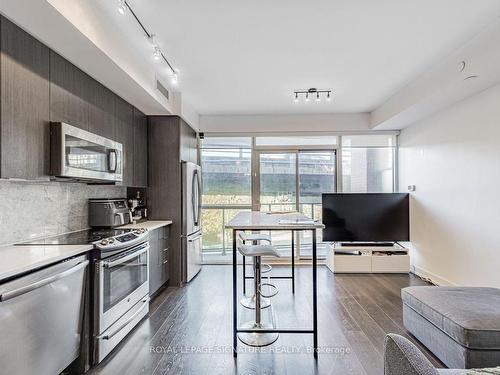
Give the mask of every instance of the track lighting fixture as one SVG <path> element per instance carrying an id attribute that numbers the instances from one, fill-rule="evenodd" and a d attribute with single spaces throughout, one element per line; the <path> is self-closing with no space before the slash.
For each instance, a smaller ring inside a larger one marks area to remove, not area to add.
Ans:
<path id="1" fill-rule="evenodd" d="M 165 55 L 154 39 L 155 36 L 146 29 L 144 25 L 127 2 L 126 0 L 118 0 L 119 4 L 118 10 L 120 14 L 124 15 L 128 11 L 129 11 L 143 31 L 153 47 L 153 59 L 158 60 L 164 59 L 162 60 L 167 64 L 169 69 L 171 73 L 170 77 L 173 84 L 178 84 L 178 74 L 171 64 L 165 56 Z"/>
<path id="2" fill-rule="evenodd" d="M 315 88 L 309 88 L 311 89 L 303 90 L 298 90 L 294 91 L 294 102 L 297 103 L 302 95 L 305 97 L 305 102 L 309 102 L 310 100 L 310 95 L 314 95 L 314 93 L 316 97 L 315 101 L 317 102 L 321 102 L 322 95 L 326 97 L 326 101 L 331 101 L 331 94 L 332 90 L 326 89 L 319 90 Z"/>

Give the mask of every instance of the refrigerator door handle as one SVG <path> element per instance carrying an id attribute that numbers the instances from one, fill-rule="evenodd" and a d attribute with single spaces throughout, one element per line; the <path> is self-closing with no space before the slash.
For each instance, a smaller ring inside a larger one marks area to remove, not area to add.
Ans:
<path id="1" fill-rule="evenodd" d="M 201 198 L 200 200 L 201 187 L 199 175 L 199 172 L 196 168 L 193 173 L 192 186 L 192 197 L 191 195 L 192 202 L 193 218 L 194 224 L 195 226 L 199 226 L 201 206 Z M 195 193 L 195 188 L 197 189 L 196 194 Z"/>

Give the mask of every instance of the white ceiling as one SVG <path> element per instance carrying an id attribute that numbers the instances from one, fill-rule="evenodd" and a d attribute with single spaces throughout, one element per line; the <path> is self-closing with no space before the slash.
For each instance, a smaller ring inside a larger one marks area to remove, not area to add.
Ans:
<path id="1" fill-rule="evenodd" d="M 145 25 L 157 34 L 158 41 L 167 56 L 180 71 L 180 89 L 185 97 L 200 114 L 269 114 L 370 112 L 431 66 L 463 44 L 500 15 L 500 0 L 378 0 L 272 0 L 241 1 L 237 0 L 128 0 Z M 330 88 L 335 91 L 331 103 L 292 103 L 292 90 L 309 87 Z M 115 8 L 113 17 L 120 23 L 120 17 Z M 137 30 L 130 29 L 131 35 L 137 35 Z"/>

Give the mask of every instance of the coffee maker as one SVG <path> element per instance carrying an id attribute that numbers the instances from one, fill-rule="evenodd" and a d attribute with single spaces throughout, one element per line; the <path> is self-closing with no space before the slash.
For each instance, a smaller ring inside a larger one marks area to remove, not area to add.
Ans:
<path id="1" fill-rule="evenodd" d="M 141 190 L 137 190 L 134 194 L 129 195 L 128 201 L 128 208 L 129 208 L 133 223 L 139 223 L 147 220 L 147 209 L 145 195 Z"/>

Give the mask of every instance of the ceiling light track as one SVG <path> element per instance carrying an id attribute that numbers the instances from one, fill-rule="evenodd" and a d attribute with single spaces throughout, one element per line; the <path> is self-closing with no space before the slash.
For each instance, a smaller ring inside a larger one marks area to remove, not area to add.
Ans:
<path id="1" fill-rule="evenodd" d="M 141 21 L 126 0 L 119 0 L 119 5 L 118 10 L 120 14 L 125 15 L 126 11 L 130 11 L 130 12 L 145 34 L 150 42 L 152 43 L 154 51 L 153 52 L 153 56 L 155 60 L 163 59 L 164 61 L 172 72 L 171 77 L 172 83 L 177 83 L 178 79 L 178 74 L 176 69 L 174 69 L 172 65 L 168 60 L 159 46 L 155 43 L 154 39 L 155 35 L 147 30 L 143 23 Z"/>
<path id="2" fill-rule="evenodd" d="M 298 90 L 294 91 L 294 102 L 299 102 L 300 98 L 303 97 L 305 98 L 305 102 L 309 102 L 311 97 L 315 96 L 316 102 L 321 102 L 322 97 L 326 97 L 326 101 L 330 101 L 331 99 L 332 94 L 332 90 L 326 89 L 322 89 L 310 88 L 306 90 Z"/>

